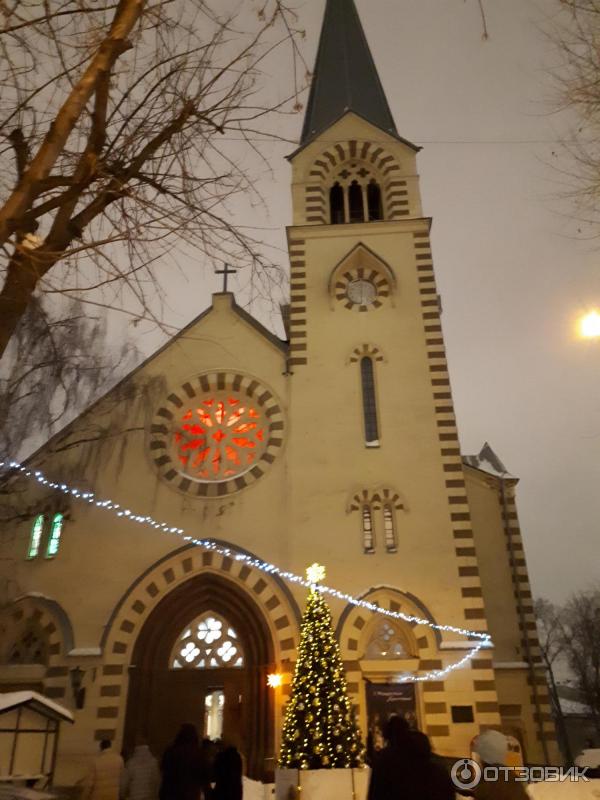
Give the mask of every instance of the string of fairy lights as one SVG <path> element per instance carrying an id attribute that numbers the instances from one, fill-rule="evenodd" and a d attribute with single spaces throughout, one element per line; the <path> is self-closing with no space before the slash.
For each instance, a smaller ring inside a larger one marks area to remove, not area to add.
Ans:
<path id="1" fill-rule="evenodd" d="M 110 499 L 100 499 L 91 491 L 84 491 L 64 483 L 50 480 L 39 470 L 29 468 L 14 460 L 0 461 L 0 469 L 6 468 L 45 487 L 62 493 L 92 505 L 102 511 L 114 513 L 117 517 L 146 526 L 167 534 L 178 536 L 185 542 L 245 564 L 269 574 L 274 575 L 289 583 L 311 588 L 316 584 L 309 579 L 244 552 L 233 550 L 210 539 L 200 539 L 188 534 L 184 529 L 164 522 L 155 520 L 152 516 L 139 514 Z M 436 631 L 452 633 L 474 640 L 472 648 L 459 660 L 439 669 L 435 669 L 420 675 L 408 674 L 397 677 L 398 682 L 421 682 L 442 679 L 450 673 L 465 666 L 484 648 L 493 646 L 489 633 L 474 631 L 451 625 L 439 624 L 427 619 L 385 608 L 361 598 L 356 598 L 349 594 L 319 583 L 316 587 L 319 592 L 349 604 L 389 618 L 401 620 L 410 624 L 426 626 Z"/>

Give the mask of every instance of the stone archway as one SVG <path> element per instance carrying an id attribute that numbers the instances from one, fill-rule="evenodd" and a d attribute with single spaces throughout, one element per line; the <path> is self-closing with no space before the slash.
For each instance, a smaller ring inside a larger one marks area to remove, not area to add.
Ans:
<path id="1" fill-rule="evenodd" d="M 162 751 L 182 723 L 193 722 L 202 731 L 205 698 L 208 691 L 219 689 L 224 692 L 223 737 L 233 741 L 244 754 L 249 777 L 264 779 L 271 772 L 274 743 L 274 711 L 272 697 L 268 691 L 266 677 L 275 667 L 275 649 L 267 621 L 256 602 L 243 588 L 224 576 L 207 572 L 195 576 L 180 584 L 162 598 L 147 618 L 136 640 L 132 655 L 124 741 L 125 748 L 130 748 L 137 733 L 145 734 L 157 754 Z M 170 658 L 175 643 L 182 630 L 201 614 L 210 611 L 225 619 L 237 632 L 244 656 L 244 666 L 240 668 L 196 669 L 171 669 Z"/>

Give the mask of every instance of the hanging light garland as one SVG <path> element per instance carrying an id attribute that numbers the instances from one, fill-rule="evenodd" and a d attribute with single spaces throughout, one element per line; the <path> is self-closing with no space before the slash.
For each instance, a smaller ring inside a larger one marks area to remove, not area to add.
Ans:
<path id="1" fill-rule="evenodd" d="M 86 502 L 106 512 L 111 511 L 118 517 L 147 526 L 162 532 L 178 536 L 184 541 L 206 550 L 228 557 L 269 574 L 276 575 L 287 582 L 308 588 L 316 585 L 318 591 L 349 604 L 387 617 L 404 621 L 411 624 L 423 625 L 440 632 L 450 632 L 473 639 L 478 640 L 463 658 L 441 669 L 433 670 L 425 674 L 416 676 L 411 674 L 399 677 L 397 682 L 420 682 L 439 679 L 464 666 L 483 648 L 492 647 L 492 641 L 489 633 L 473 631 L 450 625 L 443 625 L 399 611 L 394 611 L 383 608 L 378 605 L 315 582 L 251 555 L 230 549 L 210 539 L 199 539 L 187 534 L 184 529 L 158 521 L 147 515 L 140 515 L 110 500 L 98 499 L 94 492 L 80 490 L 67 484 L 49 480 L 40 470 L 32 470 L 16 461 L 0 461 L 0 470 L 4 467 L 16 471 L 22 476 L 49 488 Z"/>

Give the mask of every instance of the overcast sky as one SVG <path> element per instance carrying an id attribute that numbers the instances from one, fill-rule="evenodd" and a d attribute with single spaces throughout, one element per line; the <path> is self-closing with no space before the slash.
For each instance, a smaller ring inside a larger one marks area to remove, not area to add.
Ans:
<path id="1" fill-rule="evenodd" d="M 566 136 L 570 119 L 554 114 L 553 91 L 547 68 L 557 60 L 540 29 L 555 0 L 484 0 L 491 40 L 482 42 L 478 0 L 356 0 L 400 135 L 424 147 L 418 159 L 425 214 L 433 217 L 434 262 L 443 302 L 443 323 L 463 453 L 475 453 L 487 439 L 512 473 L 520 478 L 519 510 L 534 593 L 561 601 L 573 590 L 600 583 L 598 524 L 600 510 L 600 344 L 579 341 L 575 335 L 575 320 L 585 309 L 600 305 L 600 240 L 578 235 L 570 204 L 562 195 L 560 138 Z M 291 221 L 288 154 L 293 148 L 282 143 L 271 148 L 272 173 L 264 169 L 260 182 L 269 210 L 260 212 L 260 223 L 272 244 L 284 248 L 284 226 Z M 185 279 L 174 277 L 169 283 L 167 321 L 180 328 L 209 303 L 207 289 L 219 290 L 216 278 L 184 267 Z M 325 0 L 310 0 L 297 8 L 306 33 L 305 56 L 313 64 Z M 141 325 L 135 331 L 138 346 L 147 354 L 160 342 Z M 284 91 L 287 58 L 270 76 L 274 92 Z M 280 124 L 285 134 L 299 136 L 302 115 Z"/>

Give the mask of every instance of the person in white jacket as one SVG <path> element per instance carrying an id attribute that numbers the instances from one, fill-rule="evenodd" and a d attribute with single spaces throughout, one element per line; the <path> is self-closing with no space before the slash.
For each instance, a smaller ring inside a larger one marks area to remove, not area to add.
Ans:
<path id="1" fill-rule="evenodd" d="M 121 781 L 121 800 L 157 800 L 159 794 L 160 780 L 160 770 L 157 760 L 152 754 L 146 742 L 139 739 L 132 755 L 128 760 L 123 771 Z"/>
<path id="2" fill-rule="evenodd" d="M 93 761 L 83 783 L 82 800 L 119 800 L 120 782 L 123 769 L 123 760 L 119 754 L 113 751 L 109 740 L 102 740 L 100 744 L 100 753 Z"/>

